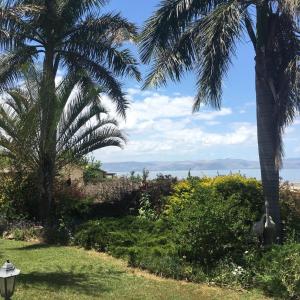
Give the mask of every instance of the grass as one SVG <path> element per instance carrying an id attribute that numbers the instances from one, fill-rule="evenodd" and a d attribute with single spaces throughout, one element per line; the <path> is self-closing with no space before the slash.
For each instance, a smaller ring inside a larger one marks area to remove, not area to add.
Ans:
<path id="1" fill-rule="evenodd" d="M 54 299 L 58 300 L 87 299 L 160 299 L 170 299 L 174 300 L 181 299 L 191 300 L 198 299 L 205 300 L 222 299 L 266 299 L 261 294 L 254 292 L 241 292 L 204 285 L 183 282 L 156 277 L 145 272 L 127 267 L 125 262 L 100 253 L 69 247 L 63 247 L 4 240 L 0 239 L 0 257 L 1 261 L 9 259 L 21 270 L 21 274 L 18 278 L 14 300 Z"/>

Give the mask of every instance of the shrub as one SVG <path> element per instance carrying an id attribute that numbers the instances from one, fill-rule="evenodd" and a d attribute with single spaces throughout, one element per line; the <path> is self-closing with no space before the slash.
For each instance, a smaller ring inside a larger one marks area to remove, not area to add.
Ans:
<path id="1" fill-rule="evenodd" d="M 210 187 L 225 199 L 227 199 L 234 196 L 240 199 L 241 205 L 245 205 L 251 208 L 256 213 L 256 217 L 259 218 L 261 214 L 263 206 L 263 200 L 262 187 L 260 182 L 253 178 L 247 178 L 239 174 L 234 174 L 225 176 L 207 177 L 199 178 L 195 177 L 191 177 L 187 180 L 183 180 L 174 185 L 172 191 L 172 195 L 168 198 L 165 209 L 167 213 L 173 210 L 177 211 L 184 207 L 185 203 L 189 202 L 195 191 L 200 189 L 203 187 Z"/>
<path id="2" fill-rule="evenodd" d="M 275 246 L 270 250 L 263 254 L 257 265 L 258 270 L 256 277 L 258 284 L 267 292 L 272 296 L 279 297 L 283 299 L 300 299 L 300 244 L 288 244 L 280 246 Z"/>
<path id="3" fill-rule="evenodd" d="M 300 191 L 293 189 L 293 186 L 287 182 L 284 182 L 280 188 L 280 197 L 281 211 L 283 223 L 284 235 L 286 240 L 293 240 L 300 243 Z"/>
<path id="4" fill-rule="evenodd" d="M 106 252 L 118 257 L 127 258 L 129 266 L 146 269 L 156 275 L 197 282 L 213 282 L 220 285 L 243 287 L 259 287 L 273 296 L 285 299 L 292 298 L 296 299 L 299 292 L 299 266 L 300 244 L 277 246 L 271 249 L 251 249 L 243 252 L 238 248 L 239 255 L 234 255 L 235 250 L 217 259 L 216 253 L 212 252 L 212 259 L 216 260 L 213 264 L 207 265 L 207 261 L 199 259 L 191 261 L 188 256 L 184 255 L 178 250 L 183 246 L 173 239 L 174 233 L 177 229 L 176 223 L 161 219 L 153 221 L 132 216 L 122 218 L 104 218 L 99 220 L 91 221 L 81 225 L 75 235 L 75 244 L 88 248 Z M 210 241 L 207 237 L 205 245 L 211 249 Z M 211 192 L 210 187 L 205 190 Z M 203 197 L 208 194 L 202 193 Z"/>
<path id="5" fill-rule="evenodd" d="M 173 177 L 170 175 L 166 175 L 158 174 L 156 178 L 148 181 L 144 180 L 140 190 L 139 197 L 139 205 L 143 207 L 143 196 L 146 194 L 148 198 L 149 206 L 155 213 L 157 215 L 162 213 L 165 205 L 166 197 L 172 195 L 172 189 L 173 185 L 177 182 L 177 178 Z"/>
<path id="6" fill-rule="evenodd" d="M 100 182 L 95 185 L 88 185 L 84 188 L 86 195 L 87 195 L 95 199 L 92 214 L 93 217 L 114 217 L 127 215 L 137 211 L 138 198 L 140 187 L 140 182 L 131 181 L 131 180 L 125 177 L 121 177 L 119 178 L 114 178 L 110 180 Z"/>
<path id="7" fill-rule="evenodd" d="M 97 183 L 103 181 L 104 179 L 103 175 L 103 171 L 101 169 L 101 162 L 92 160 L 91 162 L 87 162 L 83 173 L 83 179 L 85 184 Z"/>
<path id="8" fill-rule="evenodd" d="M 67 186 L 60 182 L 56 182 L 54 196 L 54 202 L 52 208 L 51 215 L 48 222 L 47 226 L 45 228 L 44 237 L 45 241 L 51 244 L 60 244 L 64 245 L 72 243 L 75 229 L 78 226 L 84 221 L 86 221 L 92 208 L 93 199 L 86 196 L 82 189 L 75 185 Z"/>
<path id="9" fill-rule="evenodd" d="M 12 239 L 24 241 L 32 241 L 41 240 L 43 235 L 43 227 L 37 225 L 30 221 L 24 219 L 24 220 L 15 221 L 13 222 L 7 223 L 6 228 L 4 233 L 3 231 L 3 237 L 8 239 Z"/>
<path id="10" fill-rule="evenodd" d="M 164 221 L 152 221 L 131 216 L 120 218 L 105 218 L 94 221 L 90 221 L 80 226 L 77 230 L 74 241 L 77 245 L 90 249 L 109 252 L 115 256 L 119 257 L 119 256 L 128 258 L 131 251 L 143 252 L 148 254 L 153 252 L 157 253 L 158 250 L 163 253 L 173 251 L 170 230 Z"/>
<path id="11" fill-rule="evenodd" d="M 138 214 L 139 212 L 139 217 L 144 218 L 151 220 L 153 220 L 158 217 L 155 210 L 152 208 L 150 200 L 150 195 L 146 192 L 145 192 L 141 194 L 139 202 L 140 202 L 139 207 Z"/>
<path id="12" fill-rule="evenodd" d="M 93 217 L 119 217 L 129 215 L 138 215 L 141 211 L 145 209 L 157 216 L 161 213 L 165 203 L 165 197 L 170 195 L 172 190 L 172 185 L 178 180 L 170 176 L 158 175 L 156 179 L 151 180 L 147 180 L 147 171 L 144 171 L 143 176 L 135 176 L 133 172 L 130 177 L 121 177 L 112 179 L 112 180 L 100 182 L 95 185 L 88 185 L 84 188 L 87 194 L 95 198 L 95 208 Z"/>
<path id="13" fill-rule="evenodd" d="M 173 186 L 172 190 L 172 194 L 167 198 L 164 210 L 164 214 L 168 216 L 180 211 L 185 207 L 190 200 L 195 189 L 195 185 L 197 185 L 200 183 L 190 180 L 182 180 Z"/>
<path id="14" fill-rule="evenodd" d="M 81 226 L 75 235 L 74 240 L 75 244 L 79 245 L 87 249 L 94 249 L 98 251 L 106 251 L 108 244 L 109 246 L 110 234 L 108 230 L 109 230 L 104 222 L 101 222 L 101 220 L 97 221 L 91 221 Z"/>
<path id="15" fill-rule="evenodd" d="M 252 246 L 254 241 L 251 232 L 251 228 L 254 221 L 260 216 L 263 203 L 263 199 L 260 185 L 255 179 L 247 179 L 239 175 L 234 175 L 230 176 L 221 176 L 214 178 L 192 179 L 181 182 L 174 186 L 174 193 L 168 200 L 166 209 L 176 228 L 177 236 L 177 240 L 180 255 L 186 256 L 189 261 L 198 261 L 204 264 L 208 264 L 215 263 L 219 260 L 227 256 L 232 256 L 238 259 L 245 250 Z"/>
<path id="16" fill-rule="evenodd" d="M 80 220 L 86 220 L 92 208 L 93 198 L 86 195 L 82 189 L 75 185 L 67 186 L 57 181 L 56 188 L 54 194 L 54 199 L 53 210 L 52 212 L 55 219 L 60 218 L 67 219 L 80 222 Z"/>
<path id="17" fill-rule="evenodd" d="M 145 253 L 140 252 L 132 252 L 129 258 L 128 265 L 134 267 L 138 267 L 142 269 L 146 269 L 152 273 L 157 275 L 171 278 L 179 280 L 184 280 L 198 282 L 203 282 L 207 279 L 207 275 L 205 274 L 201 266 L 196 264 L 192 264 L 179 257 L 175 255 L 159 255 L 151 254 L 145 255 Z"/>
<path id="18" fill-rule="evenodd" d="M 0 218 L 4 219 L 8 221 L 14 221 L 25 218 L 34 219 L 38 216 L 38 200 L 37 195 L 38 195 L 36 182 L 35 177 L 31 174 L 25 175 L 15 172 L 17 173 L 5 174 L 1 174 L 0 179 L 1 183 L 0 188 Z"/>

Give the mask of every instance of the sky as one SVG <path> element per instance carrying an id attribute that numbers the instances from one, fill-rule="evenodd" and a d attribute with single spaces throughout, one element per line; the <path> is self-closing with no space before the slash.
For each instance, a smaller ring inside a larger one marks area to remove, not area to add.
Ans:
<path id="1" fill-rule="evenodd" d="M 235 158 L 253 160 L 258 160 L 256 129 L 255 92 L 254 85 L 254 53 L 250 41 L 245 37 L 242 41 L 238 42 L 236 54 L 232 61 L 232 65 L 223 83 L 222 109 L 218 111 L 203 106 L 199 112 L 192 114 L 193 98 L 196 92 L 195 86 L 196 78 L 192 73 L 187 74 L 181 82 L 174 83 L 169 81 L 167 86 L 157 89 L 140 90 L 142 83 L 138 83 L 130 79 L 123 80 L 124 88 L 131 102 L 126 121 L 120 119 L 120 127 L 126 133 L 128 141 L 124 149 L 110 147 L 95 151 L 92 156 L 103 162 L 134 161 L 169 161 Z M 121 12 L 121 14 L 140 27 L 155 9 L 160 0 L 112 0 L 106 7 L 105 11 Z M 284 138 L 285 146 L 285 156 L 289 158 L 294 157 L 300 157 L 300 142 L 299 138 L 300 118 L 297 118 L 292 126 L 287 128 Z M 144 77 L 149 67 L 142 65 L 140 69 Z M 107 97 L 105 101 L 113 114 L 114 109 Z M 137 48 L 131 48 L 137 54 Z"/>

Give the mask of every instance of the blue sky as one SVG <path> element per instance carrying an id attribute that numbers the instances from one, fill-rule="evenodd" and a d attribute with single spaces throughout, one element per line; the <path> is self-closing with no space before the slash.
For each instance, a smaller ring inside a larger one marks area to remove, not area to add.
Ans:
<path id="1" fill-rule="evenodd" d="M 169 82 L 167 86 L 156 90 L 141 91 L 140 84 L 131 80 L 125 80 L 124 85 L 132 104 L 126 122 L 121 121 L 121 128 L 127 133 L 128 143 L 123 150 L 111 148 L 99 150 L 94 153 L 95 157 L 103 162 L 122 161 L 146 161 L 157 160 L 161 161 L 180 160 L 195 160 L 225 158 L 237 158 L 258 160 L 256 133 L 254 77 L 254 55 L 252 46 L 247 38 L 239 42 L 237 48 L 237 55 L 232 61 L 232 66 L 223 83 L 223 107 L 220 112 L 203 107 L 197 114 L 192 114 L 193 95 L 195 94 L 195 77 L 191 74 L 186 74 L 185 78 L 179 83 Z M 131 21 L 141 26 L 154 10 L 159 0 L 112 0 L 106 8 L 107 11 L 120 12 Z M 286 157 L 300 157 L 300 143 L 299 139 L 300 119 L 298 118 L 293 125 L 287 128 L 285 136 L 285 149 Z M 148 66 L 141 66 L 141 71 L 145 76 Z"/>

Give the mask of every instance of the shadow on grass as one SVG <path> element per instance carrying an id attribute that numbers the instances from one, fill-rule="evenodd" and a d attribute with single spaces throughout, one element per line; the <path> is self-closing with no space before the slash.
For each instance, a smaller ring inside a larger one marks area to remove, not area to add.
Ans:
<path id="1" fill-rule="evenodd" d="M 11 250 L 26 250 L 28 251 L 33 250 L 44 249 L 54 247 L 60 247 L 56 245 L 55 246 L 47 244 L 41 243 L 35 243 L 37 244 L 32 244 L 21 247 L 15 248 Z"/>
<path id="2" fill-rule="evenodd" d="M 20 284 L 22 284 L 24 289 L 45 289 L 57 292 L 62 291 L 69 290 L 78 294 L 84 294 L 90 296 L 100 296 L 104 292 L 108 292 L 112 290 L 110 287 L 112 281 L 119 281 L 121 275 L 125 272 L 116 270 L 103 270 L 100 268 L 96 269 L 92 267 L 91 270 L 88 266 L 84 267 L 78 267 L 72 266 L 69 271 L 63 270 L 59 267 L 57 267 L 57 271 L 44 273 L 40 272 L 34 272 L 26 274 L 21 274 L 18 280 Z"/>

